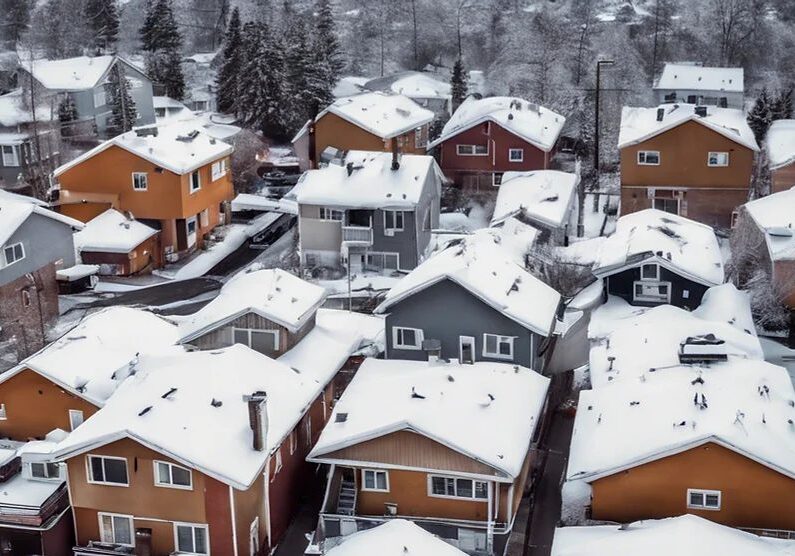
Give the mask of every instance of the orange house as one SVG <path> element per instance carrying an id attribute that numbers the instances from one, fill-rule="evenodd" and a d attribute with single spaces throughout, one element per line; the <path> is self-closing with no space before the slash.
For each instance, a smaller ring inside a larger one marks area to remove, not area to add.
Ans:
<path id="1" fill-rule="evenodd" d="M 131 214 L 134 218 L 159 231 L 162 251 L 167 260 L 172 260 L 201 246 L 207 233 L 225 220 L 225 206 L 234 196 L 230 159 L 234 147 L 196 130 L 188 131 L 170 126 L 161 126 L 130 131 L 107 141 L 55 170 L 54 176 L 58 183 L 58 191 L 54 203 L 60 212 L 86 222 L 111 208 Z"/>

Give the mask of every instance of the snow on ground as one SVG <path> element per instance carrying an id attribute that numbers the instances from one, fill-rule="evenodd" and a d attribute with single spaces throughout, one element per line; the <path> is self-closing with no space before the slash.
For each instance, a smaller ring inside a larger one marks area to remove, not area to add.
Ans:
<path id="1" fill-rule="evenodd" d="M 482 203 L 474 200 L 468 204 L 469 213 L 461 212 L 444 213 L 440 214 L 439 224 L 439 228 L 443 230 L 457 232 L 472 232 L 479 229 L 489 227 L 494 208 L 494 201 Z"/>

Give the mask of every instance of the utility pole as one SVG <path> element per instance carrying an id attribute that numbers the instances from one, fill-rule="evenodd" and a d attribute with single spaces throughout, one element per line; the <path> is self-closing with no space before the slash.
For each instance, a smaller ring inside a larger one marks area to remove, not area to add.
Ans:
<path id="1" fill-rule="evenodd" d="M 614 60 L 598 60 L 596 66 L 596 77 L 595 100 L 595 137 L 594 168 L 598 173 L 599 167 L 599 145 L 600 131 L 599 126 L 600 104 L 600 88 L 601 66 L 609 66 L 614 64 Z"/>

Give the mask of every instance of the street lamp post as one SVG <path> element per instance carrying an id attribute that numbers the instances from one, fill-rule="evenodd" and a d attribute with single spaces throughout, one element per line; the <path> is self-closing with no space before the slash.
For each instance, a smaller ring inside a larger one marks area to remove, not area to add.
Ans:
<path id="1" fill-rule="evenodd" d="M 614 64 L 614 60 L 598 60 L 596 66 L 596 77 L 595 100 L 595 141 L 594 164 L 594 168 L 598 173 L 599 167 L 599 161 L 600 157 L 599 144 L 600 133 L 599 126 L 600 102 L 600 88 L 601 66 L 609 66 Z"/>

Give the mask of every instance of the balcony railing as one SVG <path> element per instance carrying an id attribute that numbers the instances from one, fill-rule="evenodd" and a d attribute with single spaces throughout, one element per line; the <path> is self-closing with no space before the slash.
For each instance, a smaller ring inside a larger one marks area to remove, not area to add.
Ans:
<path id="1" fill-rule="evenodd" d="M 373 241 L 373 231 L 371 226 L 342 226 L 342 242 L 364 245 L 372 245 Z"/>

